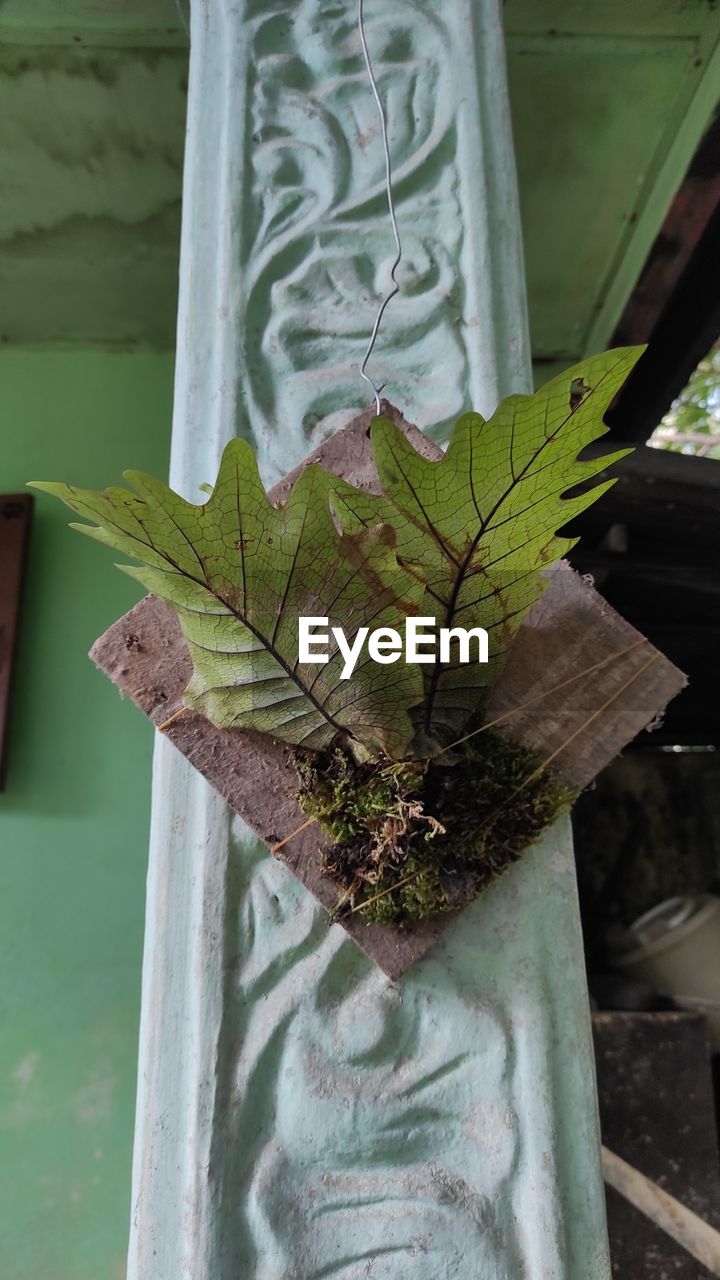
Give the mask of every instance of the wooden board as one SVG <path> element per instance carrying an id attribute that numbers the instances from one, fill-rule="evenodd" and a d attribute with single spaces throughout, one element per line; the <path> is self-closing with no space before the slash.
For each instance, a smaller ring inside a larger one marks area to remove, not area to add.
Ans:
<path id="1" fill-rule="evenodd" d="M 605 604 L 592 587 L 565 565 L 551 574 L 550 585 L 521 628 L 489 706 L 489 717 L 506 716 L 505 731 L 546 758 L 553 754 L 568 780 L 584 787 L 659 712 L 684 683 L 684 677 Z M 271 848 L 305 820 L 296 800 L 297 780 L 289 749 L 269 736 L 240 730 L 219 730 L 197 713 L 186 711 L 175 719 L 192 667 L 175 611 L 149 596 L 98 639 L 90 655 L 100 668 L 158 725 L 166 725 L 165 734 Z M 453 916 L 448 913 L 403 931 L 351 918 L 341 923 L 388 976 L 398 977 L 431 946 Z M 372 412 L 368 409 L 306 460 L 320 463 L 360 487 L 378 491 L 368 432 Z M 278 855 L 329 910 L 338 900 L 338 886 L 321 872 L 322 835 L 315 824 L 291 840 Z M 406 422 L 391 405 L 382 408 L 426 456 L 439 457 L 439 448 Z M 285 497 L 297 470 L 270 493 L 275 502 Z M 576 677 L 594 663 L 596 668 L 588 679 Z M 558 683 L 564 686 L 557 694 L 549 693 Z"/>

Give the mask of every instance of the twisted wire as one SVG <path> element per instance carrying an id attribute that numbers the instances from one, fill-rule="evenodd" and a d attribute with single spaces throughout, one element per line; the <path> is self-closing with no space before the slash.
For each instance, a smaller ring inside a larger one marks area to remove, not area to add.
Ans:
<path id="1" fill-rule="evenodd" d="M 390 303 L 401 289 L 396 274 L 403 257 L 402 247 L 395 210 L 392 180 L 392 166 L 388 135 L 386 112 L 378 88 L 367 43 L 364 21 L 364 0 L 358 0 L 358 28 L 368 77 L 380 118 L 385 161 L 386 190 L 388 209 L 396 247 L 396 254 L 390 273 L 392 287 L 383 299 L 378 310 L 366 352 L 360 368 L 360 376 L 370 387 L 374 395 L 377 413 L 380 414 L 380 391 L 382 387 L 378 388 L 367 370 L 367 366 L 372 356 L 385 312 Z"/>

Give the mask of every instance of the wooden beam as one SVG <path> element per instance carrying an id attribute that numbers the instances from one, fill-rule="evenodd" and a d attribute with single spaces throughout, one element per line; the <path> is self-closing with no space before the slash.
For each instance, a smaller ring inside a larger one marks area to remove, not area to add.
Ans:
<path id="1" fill-rule="evenodd" d="M 686 384 L 695 368 L 720 333 L 720 296 L 717 285 L 720 274 L 720 205 L 716 205 L 713 213 L 683 275 L 671 295 L 650 336 L 648 347 L 617 398 L 606 419 L 615 440 L 640 443 L 646 441 L 670 405 Z"/>
<path id="2" fill-rule="evenodd" d="M 660 321 L 671 295 L 680 282 L 720 202 L 720 110 L 718 110 L 700 143 L 686 175 L 673 200 L 661 230 L 654 243 L 640 277 L 632 293 L 613 337 L 613 344 L 622 345 L 647 342 Z"/>

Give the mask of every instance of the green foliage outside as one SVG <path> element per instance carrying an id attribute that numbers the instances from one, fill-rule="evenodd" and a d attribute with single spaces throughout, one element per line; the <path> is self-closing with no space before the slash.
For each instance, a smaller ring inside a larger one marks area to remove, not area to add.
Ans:
<path id="1" fill-rule="evenodd" d="M 715 344 L 699 364 L 681 393 L 654 432 L 649 442 L 652 446 L 690 455 L 720 459 L 720 345 Z"/>

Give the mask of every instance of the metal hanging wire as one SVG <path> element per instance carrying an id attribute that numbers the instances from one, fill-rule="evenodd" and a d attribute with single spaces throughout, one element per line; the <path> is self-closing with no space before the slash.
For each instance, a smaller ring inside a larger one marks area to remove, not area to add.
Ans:
<path id="1" fill-rule="evenodd" d="M 368 77 L 380 118 L 382 139 L 385 159 L 386 191 L 389 214 L 396 245 L 396 254 L 390 273 L 392 286 L 381 302 L 366 352 L 360 368 L 360 377 L 371 387 L 375 400 L 377 413 L 380 414 L 380 390 L 366 370 L 374 350 L 382 320 L 389 304 L 400 291 L 400 287 L 396 273 L 402 260 L 403 252 L 397 221 L 394 202 L 392 178 L 392 165 L 389 145 L 386 112 L 379 91 L 373 68 L 366 37 L 364 21 L 364 0 L 358 0 L 358 28 Z"/>

